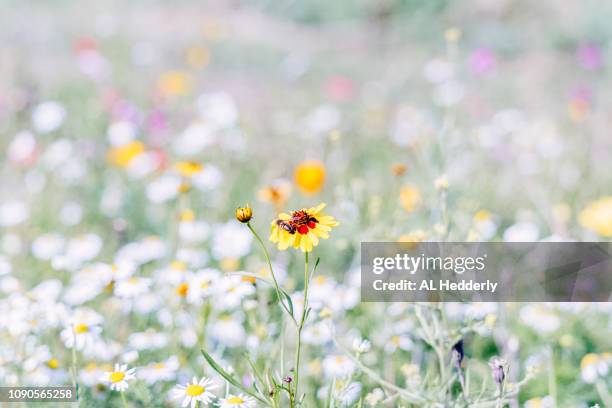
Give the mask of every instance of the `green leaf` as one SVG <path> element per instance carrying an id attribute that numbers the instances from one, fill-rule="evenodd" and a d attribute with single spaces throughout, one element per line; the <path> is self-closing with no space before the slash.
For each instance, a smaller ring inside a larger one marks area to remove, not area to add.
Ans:
<path id="1" fill-rule="evenodd" d="M 280 292 L 283 294 L 287 301 L 290 312 L 291 315 L 294 316 L 294 308 L 292 300 L 289 294 L 287 293 L 283 290 L 279 288 Z"/>
<path id="2" fill-rule="evenodd" d="M 237 380 L 217 363 L 212 356 L 211 356 L 203 349 L 201 349 L 202 354 L 207 361 L 209 365 L 229 383 L 233 386 L 237 388 L 261 402 L 265 404 L 268 401 L 266 401 L 258 395 L 245 387 Z"/>

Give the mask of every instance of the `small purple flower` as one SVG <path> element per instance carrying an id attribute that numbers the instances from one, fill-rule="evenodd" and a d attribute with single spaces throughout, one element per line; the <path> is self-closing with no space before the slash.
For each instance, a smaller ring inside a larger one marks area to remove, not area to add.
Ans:
<path id="1" fill-rule="evenodd" d="M 503 388 L 504 381 L 505 381 L 508 368 L 508 364 L 504 358 L 494 357 L 489 363 L 491 370 L 492 377 L 497 386 L 501 395 Z"/>
<path id="2" fill-rule="evenodd" d="M 473 51 L 470 57 L 469 64 L 471 70 L 474 74 L 479 75 L 485 75 L 493 71 L 496 67 L 497 59 L 495 53 L 490 49 L 485 47 L 481 47 Z"/>
<path id="3" fill-rule="evenodd" d="M 583 44 L 578 47 L 576 54 L 579 63 L 583 68 L 591 70 L 595 70 L 601 68 L 603 65 L 603 57 L 601 49 L 599 46 L 591 44 Z"/>

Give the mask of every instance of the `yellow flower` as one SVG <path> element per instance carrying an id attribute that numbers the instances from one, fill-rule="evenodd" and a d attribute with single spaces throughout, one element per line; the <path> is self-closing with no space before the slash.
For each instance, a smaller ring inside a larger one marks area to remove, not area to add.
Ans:
<path id="1" fill-rule="evenodd" d="M 189 209 L 184 209 L 179 215 L 179 220 L 182 222 L 192 222 L 196 219 L 195 213 L 193 210 Z"/>
<path id="2" fill-rule="evenodd" d="M 579 221 L 582 226 L 596 232 L 600 235 L 606 237 L 612 237 L 612 196 L 604 197 L 588 205 L 579 215 Z"/>
<path id="3" fill-rule="evenodd" d="M 278 218 L 272 222 L 270 240 L 271 242 L 276 243 L 279 250 L 285 250 L 290 247 L 299 248 L 304 252 L 310 252 L 319 242 L 319 238 L 326 239 L 329 237 L 329 231 L 338 224 L 335 219 L 331 216 L 321 213 L 326 204 L 322 203 L 315 207 L 295 211 L 290 214 L 284 213 L 279 214 Z"/>
<path id="4" fill-rule="evenodd" d="M 193 176 L 203 170 L 202 164 L 196 162 L 190 161 L 183 161 L 175 164 L 175 168 L 181 176 L 188 178 Z"/>
<path id="5" fill-rule="evenodd" d="M 400 195 L 400 201 L 403 207 L 406 211 L 411 212 L 415 211 L 421 202 L 421 194 L 417 188 L 412 185 L 408 184 L 401 188 Z"/>
<path id="6" fill-rule="evenodd" d="M 489 220 L 492 218 L 492 214 L 488 211 L 483 209 L 484 210 L 479 210 L 474 216 L 473 218 L 475 223 L 484 222 Z"/>
<path id="7" fill-rule="evenodd" d="M 178 296 L 182 297 L 186 297 L 189 291 L 189 287 L 187 283 L 182 283 L 176 288 L 176 292 Z"/>
<path id="8" fill-rule="evenodd" d="M 158 86 L 162 94 L 168 96 L 185 95 L 189 93 L 193 87 L 193 78 L 187 73 L 180 71 L 170 71 L 161 75 L 158 82 Z"/>
<path id="9" fill-rule="evenodd" d="M 323 185 L 325 178 L 325 168 L 322 162 L 314 160 L 309 160 L 303 162 L 296 167 L 294 174 L 295 183 L 303 193 L 310 195 L 314 194 L 320 191 Z"/>
<path id="10" fill-rule="evenodd" d="M 235 212 L 235 216 L 237 220 L 243 223 L 248 223 L 251 219 L 253 215 L 253 212 L 251 208 L 247 205 L 246 207 L 241 207 L 237 208 Z"/>
<path id="11" fill-rule="evenodd" d="M 145 151 L 145 147 L 143 143 L 139 141 L 133 141 L 119 146 L 111 148 L 108 152 L 108 160 L 113 164 L 120 167 L 127 167 L 134 158 L 141 154 Z"/>
<path id="12" fill-rule="evenodd" d="M 186 53 L 186 60 L 189 65 L 195 68 L 202 68 L 209 64 L 210 58 L 210 52 L 207 48 L 195 46 L 188 49 Z"/>

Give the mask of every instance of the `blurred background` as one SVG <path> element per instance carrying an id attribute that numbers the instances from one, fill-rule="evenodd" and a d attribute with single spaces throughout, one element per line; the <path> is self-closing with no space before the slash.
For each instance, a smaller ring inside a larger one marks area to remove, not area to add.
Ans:
<path id="1" fill-rule="evenodd" d="M 25 375 L 19 367 L 44 343 L 66 368 L 71 357 L 57 335 L 64 322 L 37 313 L 31 302 L 48 311 L 48 298 L 66 315 L 89 309 L 107 318 L 102 339 L 111 351 L 103 356 L 83 354 L 82 361 L 108 364 L 136 347 L 127 341 L 132 331 L 150 328 L 188 338 L 186 323 L 181 295 L 162 275 L 173 265 L 192 271 L 209 266 L 222 272 L 259 271 L 265 265 L 247 229 L 232 220 L 235 207 L 249 203 L 254 209 L 253 225 L 265 236 L 277 212 L 328 203 L 327 211 L 342 223 L 316 250 L 328 281 L 319 281 L 321 311 L 331 309 L 339 335 L 370 337 L 379 359 L 368 360 L 390 380 L 402 382 L 402 361 L 411 361 L 424 372 L 431 367 L 432 353 L 414 332 L 415 319 L 406 305 L 358 304 L 360 241 L 474 241 L 603 240 L 612 236 L 611 49 L 612 3 L 604 1 L 415 0 L 205 1 L 1 1 L 0 6 L 0 312 L 0 342 L 9 345 L 0 356 L 0 374 L 16 383 L 40 383 L 39 365 L 49 362 L 47 353 Z M 528 384 L 512 406 L 588 406 L 609 401 L 611 324 L 608 305 L 496 305 L 449 306 L 453 330 L 460 334 L 482 323 L 466 348 L 488 378 L 485 361 L 495 354 L 510 355 L 516 379 L 540 363 L 549 375 Z M 221 336 L 232 330 L 219 326 L 209 341 L 222 357 L 244 371 L 246 365 L 235 351 L 243 346 L 269 360 L 279 345 L 245 317 L 254 312 L 240 305 L 219 306 L 213 321 L 231 318 L 241 341 Z M 141 365 L 173 355 L 181 357 L 181 379 L 203 364 L 191 353 L 197 341 L 177 344 L 160 353 L 142 354 L 133 365 Z M 153 281 L 145 291 L 151 303 L 140 309 L 116 294 L 114 285 L 134 273 Z M 93 284 L 83 274 L 90 266 L 128 259 L 143 268 Z M 274 252 L 286 289 L 299 297 L 301 257 Z M 330 334 L 317 325 L 308 362 L 321 362 L 332 347 Z M 321 364 L 313 366 L 309 395 L 320 404 L 328 389 L 317 383 Z M 130 326 L 117 331 L 114 324 L 134 307 Z M 270 333 L 278 334 L 278 327 L 261 320 Z M 373 385 L 363 380 L 364 397 Z M 165 395 L 169 382 L 154 391 Z M 49 322 L 43 331 L 34 322 Z"/>

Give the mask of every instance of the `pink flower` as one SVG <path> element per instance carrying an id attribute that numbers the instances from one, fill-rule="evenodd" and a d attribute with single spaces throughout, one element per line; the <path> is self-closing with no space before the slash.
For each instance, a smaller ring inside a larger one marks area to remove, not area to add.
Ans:
<path id="1" fill-rule="evenodd" d="M 479 75 L 483 75 L 487 74 L 491 72 L 495 69 L 497 60 L 495 53 L 491 50 L 484 47 L 482 47 L 477 49 L 471 54 L 469 63 L 471 71 L 475 74 Z"/>
<path id="2" fill-rule="evenodd" d="M 590 44 L 583 44 L 578 47 L 576 54 L 579 63 L 582 67 L 586 69 L 593 70 L 601 68 L 603 64 L 603 58 L 601 49 L 598 46 Z"/>

